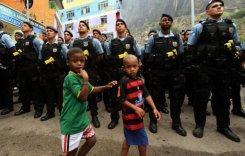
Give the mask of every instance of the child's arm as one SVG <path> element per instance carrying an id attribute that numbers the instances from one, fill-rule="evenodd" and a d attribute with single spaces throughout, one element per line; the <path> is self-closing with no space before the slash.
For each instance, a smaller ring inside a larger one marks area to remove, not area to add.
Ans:
<path id="1" fill-rule="evenodd" d="M 156 108 L 152 98 L 150 95 L 146 97 L 146 100 L 147 102 L 150 106 L 151 107 L 156 118 L 158 121 L 161 117 L 161 116 L 159 112 Z"/>
<path id="2" fill-rule="evenodd" d="M 140 118 L 143 118 L 145 114 L 145 112 L 142 108 L 138 107 L 135 105 L 126 100 L 126 101 L 123 102 L 124 105 L 130 108 L 135 111 L 136 114 L 139 115 Z"/>
<path id="3" fill-rule="evenodd" d="M 107 89 L 109 89 L 115 86 L 116 84 L 117 86 L 117 81 L 113 81 L 104 86 L 100 86 L 94 87 L 94 88 L 92 92 L 93 93 L 97 93 L 102 92 Z"/>
<path id="4" fill-rule="evenodd" d="M 87 101 L 87 98 L 89 94 L 88 80 L 89 78 L 87 72 L 85 70 L 81 69 L 80 71 L 81 72 L 77 74 L 79 75 L 83 78 L 83 82 L 81 90 L 79 95 L 78 98 L 79 99 L 82 101 Z"/>

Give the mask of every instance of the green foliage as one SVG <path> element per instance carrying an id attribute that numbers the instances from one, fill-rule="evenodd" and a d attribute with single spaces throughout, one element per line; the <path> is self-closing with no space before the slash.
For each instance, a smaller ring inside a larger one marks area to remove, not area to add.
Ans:
<path id="1" fill-rule="evenodd" d="M 237 19 L 245 17 L 245 9 L 242 9 L 238 11 L 232 15 L 230 16 L 234 19 Z"/>

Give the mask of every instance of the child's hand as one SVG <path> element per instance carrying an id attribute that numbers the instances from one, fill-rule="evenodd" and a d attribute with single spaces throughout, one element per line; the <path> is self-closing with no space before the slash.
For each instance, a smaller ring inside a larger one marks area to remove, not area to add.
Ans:
<path id="1" fill-rule="evenodd" d="M 143 118 L 145 114 L 145 111 L 142 109 L 138 107 L 137 108 L 135 111 L 136 114 L 139 115 L 140 118 Z"/>
<path id="2" fill-rule="evenodd" d="M 111 81 L 113 82 L 109 82 L 106 86 L 106 88 L 111 88 L 115 86 L 116 84 L 117 86 L 117 81 Z"/>
<path id="3" fill-rule="evenodd" d="M 88 73 L 84 70 L 82 68 L 78 74 L 79 75 L 83 78 L 84 81 L 88 81 L 89 79 Z"/>
<path id="4" fill-rule="evenodd" d="M 154 109 L 153 112 L 155 116 L 155 117 L 158 121 L 159 119 L 160 121 L 161 115 L 157 109 Z"/>

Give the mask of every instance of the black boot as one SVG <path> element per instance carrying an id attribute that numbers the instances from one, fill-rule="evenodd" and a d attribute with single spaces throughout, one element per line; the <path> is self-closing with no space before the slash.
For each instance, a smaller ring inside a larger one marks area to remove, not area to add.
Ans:
<path id="1" fill-rule="evenodd" d="M 232 112 L 233 114 L 241 117 L 245 118 L 245 111 L 243 109 L 237 110 L 233 109 Z"/>
<path id="2" fill-rule="evenodd" d="M 149 131 L 153 133 L 157 133 L 157 123 L 155 122 L 150 121 L 149 127 Z"/>
<path id="3" fill-rule="evenodd" d="M 26 113 L 30 112 L 30 109 L 25 109 L 21 108 L 21 109 L 13 114 L 16 116 Z"/>
<path id="4" fill-rule="evenodd" d="M 116 121 L 112 120 L 108 125 L 108 129 L 114 129 L 118 123 L 118 121 Z"/>
<path id="5" fill-rule="evenodd" d="M 92 122 L 95 128 L 99 128 L 100 126 L 100 122 L 97 116 L 92 116 Z"/>
<path id="6" fill-rule="evenodd" d="M 197 137 L 198 138 L 202 138 L 203 136 L 204 129 L 202 127 L 196 126 L 196 127 L 193 131 L 193 136 Z"/>
<path id="7" fill-rule="evenodd" d="M 1 113 L 1 115 L 6 115 L 13 111 L 13 107 L 12 109 L 8 108 L 4 109 L 3 109 Z"/>
<path id="8" fill-rule="evenodd" d="M 45 121 L 56 116 L 55 115 L 54 113 L 46 113 L 46 115 L 40 118 L 40 121 Z"/>
<path id="9" fill-rule="evenodd" d="M 240 142 L 240 138 L 234 133 L 232 131 L 229 127 L 225 128 L 217 128 L 217 131 L 225 136 L 229 139 L 236 142 Z"/>
<path id="10" fill-rule="evenodd" d="M 176 125 L 173 124 L 172 127 L 173 131 L 174 129 L 176 133 L 182 136 L 186 136 L 187 134 L 187 132 L 185 130 L 180 124 Z"/>

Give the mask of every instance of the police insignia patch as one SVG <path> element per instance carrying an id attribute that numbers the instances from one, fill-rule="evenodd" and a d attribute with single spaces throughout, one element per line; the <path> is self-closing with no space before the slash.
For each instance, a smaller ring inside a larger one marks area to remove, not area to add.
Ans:
<path id="1" fill-rule="evenodd" d="M 172 42 L 173 47 L 175 47 L 176 48 L 178 44 L 176 43 L 178 42 Z"/>
<path id="2" fill-rule="evenodd" d="M 88 45 L 88 41 L 84 41 L 86 42 L 83 42 L 83 44 L 86 48 Z"/>
<path id="3" fill-rule="evenodd" d="M 54 53 L 57 52 L 57 48 L 54 48 L 53 51 Z"/>
<path id="4" fill-rule="evenodd" d="M 125 47 L 126 49 L 130 49 L 130 44 L 126 44 Z"/>
<path id="5" fill-rule="evenodd" d="M 229 33 L 232 33 L 234 29 L 233 27 L 229 27 Z"/>
<path id="6" fill-rule="evenodd" d="M 30 43 L 29 42 L 25 42 L 25 44 L 27 47 Z"/>

